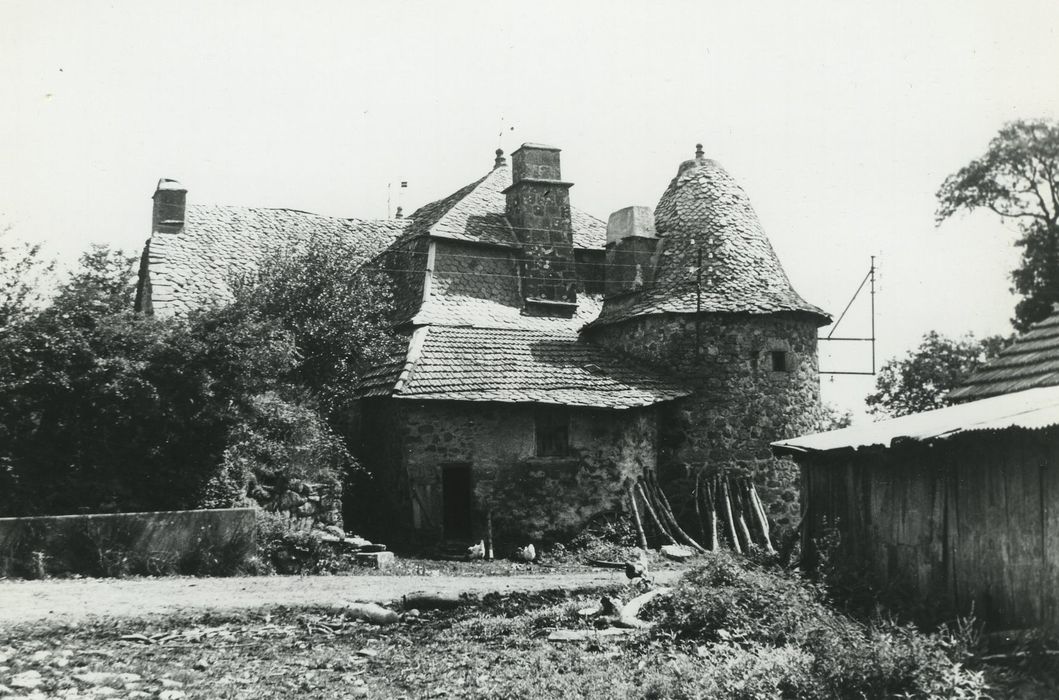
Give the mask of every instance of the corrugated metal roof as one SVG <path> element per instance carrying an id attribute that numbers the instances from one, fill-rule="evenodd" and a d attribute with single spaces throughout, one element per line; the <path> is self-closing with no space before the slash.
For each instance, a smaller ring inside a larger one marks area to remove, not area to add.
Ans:
<path id="1" fill-rule="evenodd" d="M 773 450 L 780 453 L 820 452 L 871 447 L 890 447 L 895 441 L 906 440 L 926 442 L 968 432 L 1000 430 L 1014 428 L 1033 430 L 1059 425 L 1059 387 L 1031 389 L 859 426 L 805 436 L 771 443 Z"/>

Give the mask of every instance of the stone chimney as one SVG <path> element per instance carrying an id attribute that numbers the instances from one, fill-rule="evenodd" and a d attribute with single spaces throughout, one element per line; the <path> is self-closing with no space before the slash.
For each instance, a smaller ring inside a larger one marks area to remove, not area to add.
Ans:
<path id="1" fill-rule="evenodd" d="M 172 233 L 179 232 L 184 227 L 187 189 L 175 180 L 164 178 L 159 180 L 156 190 L 153 196 L 154 203 L 153 212 L 153 231 Z"/>
<path id="2" fill-rule="evenodd" d="M 578 288 L 574 255 L 569 190 L 573 183 L 561 181 L 559 149 L 550 146 L 526 143 L 512 154 L 512 185 L 504 190 L 506 197 L 506 214 L 522 246 L 522 276 L 525 312 L 549 315 L 572 315 L 576 310 Z"/>
<path id="3" fill-rule="evenodd" d="M 605 277 L 605 296 L 614 296 L 639 290 L 652 283 L 654 270 L 654 257 L 659 240 L 655 228 L 653 209 L 645 206 L 630 206 L 614 212 L 610 215 L 607 226 L 607 235 Z"/>

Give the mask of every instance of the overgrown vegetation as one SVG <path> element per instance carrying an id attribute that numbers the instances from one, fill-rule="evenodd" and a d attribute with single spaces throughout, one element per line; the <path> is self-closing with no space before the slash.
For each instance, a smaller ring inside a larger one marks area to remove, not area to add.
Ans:
<path id="1" fill-rule="evenodd" d="M 938 189 L 936 220 L 938 226 L 959 211 L 984 210 L 1017 227 L 1020 234 L 1014 244 L 1023 251 L 1018 268 L 1012 272 L 1013 291 L 1023 297 L 1015 307 L 1014 327 L 1021 332 L 1051 314 L 1053 304 L 1059 301 L 1059 122 L 1052 120 L 1015 120 L 1005 125 L 990 142 L 985 153 L 948 177 Z"/>
<path id="2" fill-rule="evenodd" d="M 982 674 L 961 667 L 969 652 L 969 639 L 949 633 L 923 634 L 910 625 L 902 626 L 879 617 L 863 623 L 842 613 L 829 604 L 822 588 L 777 567 L 718 554 L 710 557 L 704 565 L 687 574 L 673 596 L 659 603 L 657 635 L 700 645 L 701 655 L 723 671 L 713 677 L 720 697 L 775 697 L 823 698 L 846 697 L 979 697 L 985 691 Z"/>
<path id="3" fill-rule="evenodd" d="M 339 244 L 311 244 L 302 250 L 279 252 L 264 261 L 259 275 L 238 285 L 234 304 L 194 312 L 185 318 L 164 320 L 132 313 L 133 258 L 104 247 L 91 247 L 49 300 L 36 298 L 39 276 L 51 270 L 36 247 L 0 246 L 0 268 L 6 274 L 0 293 L 0 516 L 183 509 L 238 505 L 257 489 L 282 489 L 296 479 L 336 486 L 356 465 L 347 448 L 344 419 L 360 371 L 388 349 L 384 318 L 390 307 L 390 290 L 377 276 L 356 274 Z"/>
<path id="4" fill-rule="evenodd" d="M 883 364 L 875 380 L 876 390 L 865 398 L 869 412 L 879 417 L 895 417 L 939 408 L 949 405 L 945 395 L 958 385 L 979 365 L 997 356 L 1010 340 L 999 336 L 993 336 L 978 340 L 970 334 L 955 340 L 931 331 L 924 336 L 919 346 L 900 358 L 893 358 Z"/>
<path id="5" fill-rule="evenodd" d="M 232 307 L 249 317 L 274 321 L 290 335 L 298 350 L 298 359 L 288 376 L 289 382 L 310 392 L 332 425 L 341 432 L 361 375 L 365 369 L 390 357 L 398 342 L 391 326 L 394 321 L 394 294 L 390 278 L 383 272 L 351 265 L 348 261 L 359 259 L 362 253 L 341 239 L 316 238 L 299 247 L 274 251 L 262 261 L 259 270 L 254 276 L 233 281 L 235 301 Z"/>

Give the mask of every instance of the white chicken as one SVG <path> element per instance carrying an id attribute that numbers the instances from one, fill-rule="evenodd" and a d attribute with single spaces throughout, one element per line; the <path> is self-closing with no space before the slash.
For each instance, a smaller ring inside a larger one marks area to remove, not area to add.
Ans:
<path id="1" fill-rule="evenodd" d="M 513 557 L 516 561 L 531 562 L 536 559 L 536 553 L 534 544 L 530 543 L 522 547 L 516 548 Z"/>
<path id="2" fill-rule="evenodd" d="M 484 540 L 480 540 L 479 543 L 473 545 L 467 548 L 467 557 L 472 560 L 485 558 L 485 545 Z"/>

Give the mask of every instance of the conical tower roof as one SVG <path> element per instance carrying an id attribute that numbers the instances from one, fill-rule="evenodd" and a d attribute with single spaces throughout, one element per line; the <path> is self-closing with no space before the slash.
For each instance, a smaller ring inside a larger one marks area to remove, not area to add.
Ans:
<path id="1" fill-rule="evenodd" d="M 659 239 L 653 281 L 639 293 L 607 299 L 600 316 L 593 325 L 611 323 L 647 314 L 711 312 L 765 314 L 781 312 L 799 312 L 811 315 L 821 326 L 830 323 L 830 316 L 819 308 L 803 300 L 793 288 L 776 255 L 745 192 L 728 172 L 716 161 L 704 158 L 700 156 L 681 164 L 678 173 L 662 196 L 655 211 L 655 223 Z"/>

